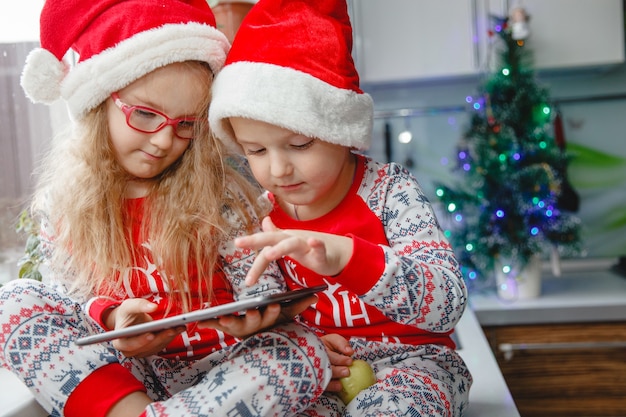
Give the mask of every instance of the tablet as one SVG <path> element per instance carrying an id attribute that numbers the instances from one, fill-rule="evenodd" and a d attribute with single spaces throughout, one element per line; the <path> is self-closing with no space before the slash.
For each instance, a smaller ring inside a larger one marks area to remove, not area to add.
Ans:
<path id="1" fill-rule="evenodd" d="M 246 310 L 260 308 L 270 304 L 279 303 L 282 305 L 287 305 L 292 302 L 298 300 L 327 289 L 327 285 L 323 284 L 318 286 L 313 287 L 266 295 L 259 295 L 254 297 L 216 306 L 181 314 L 140 324 L 83 337 L 76 340 L 75 344 L 80 346 L 109 341 L 119 338 L 135 336 L 151 332 L 158 332 L 166 329 L 185 325 L 189 323 L 212 319 L 227 315 L 238 313 L 245 313 Z"/>

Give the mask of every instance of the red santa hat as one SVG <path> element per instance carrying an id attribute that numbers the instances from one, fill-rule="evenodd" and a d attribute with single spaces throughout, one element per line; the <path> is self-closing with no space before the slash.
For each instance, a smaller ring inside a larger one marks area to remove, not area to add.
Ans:
<path id="1" fill-rule="evenodd" d="M 260 0 L 247 14 L 236 34 L 224 67 L 214 81 L 212 102 L 209 113 L 210 124 L 216 135 L 227 144 L 234 145 L 235 139 L 228 117 L 244 117 L 276 125 L 309 137 L 315 137 L 328 142 L 363 150 L 370 146 L 373 120 L 373 103 L 371 97 L 359 88 L 359 77 L 351 55 L 352 43 L 352 31 L 345 0 Z"/>
<path id="2" fill-rule="evenodd" d="M 206 0 L 46 0 L 40 18 L 40 35 L 41 47 L 30 52 L 21 78 L 21 85 L 31 101 L 49 104 L 60 98 L 66 99 L 72 118 L 78 119 L 107 99 L 111 93 L 119 90 L 157 68 L 176 62 L 194 60 L 207 62 L 215 74 L 221 69 L 230 45 L 225 36 L 216 29 L 215 18 Z M 67 57 L 71 49 L 79 56 L 75 64 L 69 64 Z"/>

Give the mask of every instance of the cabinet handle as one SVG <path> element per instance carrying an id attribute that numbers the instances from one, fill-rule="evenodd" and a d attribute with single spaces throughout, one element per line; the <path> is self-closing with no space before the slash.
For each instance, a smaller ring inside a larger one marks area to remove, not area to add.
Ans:
<path id="1" fill-rule="evenodd" d="M 515 351 L 557 349 L 607 349 L 626 348 L 626 341 L 615 341 L 613 342 L 572 342 L 538 343 L 522 343 L 518 344 L 508 343 L 502 343 L 498 345 L 499 351 L 504 354 L 504 359 L 507 361 L 511 360 Z"/>

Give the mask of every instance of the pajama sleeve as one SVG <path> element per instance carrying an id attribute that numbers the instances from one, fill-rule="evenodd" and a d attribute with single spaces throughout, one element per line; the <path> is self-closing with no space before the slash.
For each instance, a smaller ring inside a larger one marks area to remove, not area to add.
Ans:
<path id="1" fill-rule="evenodd" d="M 416 178 L 398 164 L 390 163 L 369 171 L 371 178 L 364 180 L 372 186 L 362 188 L 367 194 L 364 199 L 383 224 L 388 245 L 380 245 L 377 252 L 365 242 L 356 245 L 352 261 L 370 263 L 373 267 L 360 269 L 364 275 L 358 290 L 364 302 L 374 305 L 393 321 L 433 332 L 446 332 L 452 330 L 461 317 L 467 301 L 467 290 L 453 249 L 443 233 L 432 206 L 423 192 Z M 370 283 L 370 288 L 364 287 L 365 283 Z"/>

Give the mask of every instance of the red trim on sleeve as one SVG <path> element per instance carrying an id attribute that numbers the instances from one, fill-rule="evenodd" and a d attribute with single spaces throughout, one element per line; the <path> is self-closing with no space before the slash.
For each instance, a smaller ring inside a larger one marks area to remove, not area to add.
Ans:
<path id="1" fill-rule="evenodd" d="M 340 274 L 336 276 L 338 281 L 358 294 L 364 294 L 368 291 L 378 282 L 384 271 L 385 265 L 384 253 L 381 247 L 366 240 L 352 234 L 347 234 L 353 241 L 353 253 L 351 258 Z M 343 280 L 344 275 L 349 279 Z"/>
<path id="2" fill-rule="evenodd" d="M 123 398 L 131 393 L 140 391 L 145 392 L 147 391 L 143 384 L 138 381 L 128 370 L 118 363 L 113 363 L 104 366 L 94 371 L 75 388 L 70 395 L 65 405 L 64 412 L 64 417 L 82 417 L 86 416 L 95 417 L 104 417 L 115 404 Z"/>
<path id="3" fill-rule="evenodd" d="M 103 328 L 109 330 L 105 324 L 103 318 L 104 312 L 111 308 L 119 306 L 121 302 L 109 298 L 99 297 L 91 301 L 88 308 L 88 312 L 89 316 L 93 319 Z"/>

